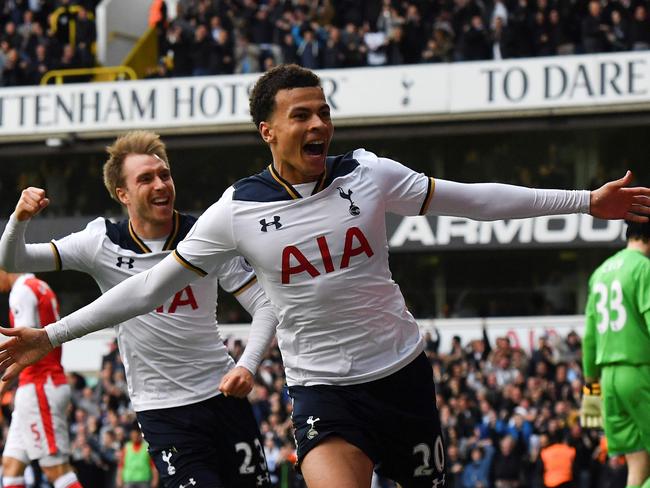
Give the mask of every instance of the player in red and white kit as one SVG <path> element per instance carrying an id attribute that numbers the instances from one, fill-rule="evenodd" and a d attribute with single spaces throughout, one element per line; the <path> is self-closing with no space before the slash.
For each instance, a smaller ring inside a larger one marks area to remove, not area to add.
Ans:
<path id="1" fill-rule="evenodd" d="M 2 484 L 4 488 L 25 488 L 24 472 L 27 464 L 34 460 L 38 460 L 42 470 L 49 481 L 57 488 L 82 488 L 69 462 L 70 445 L 66 415 L 66 410 L 70 402 L 70 390 L 61 363 L 62 350 L 58 348 L 21 372 L 14 402 L 14 409 L 2 458 L 3 475 Z M 11 327 L 23 327 L 42 328 L 59 319 L 59 305 L 56 296 L 48 284 L 31 274 L 14 274 L 0 271 L 0 291 L 9 293 L 9 318 Z"/>

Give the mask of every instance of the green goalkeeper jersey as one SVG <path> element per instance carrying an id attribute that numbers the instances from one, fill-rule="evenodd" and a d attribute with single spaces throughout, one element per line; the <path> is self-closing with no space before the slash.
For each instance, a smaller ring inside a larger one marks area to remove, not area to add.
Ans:
<path id="1" fill-rule="evenodd" d="M 650 259 L 640 252 L 632 249 L 623 249 L 608 259 L 592 274 L 589 283 L 589 295 L 586 310 L 586 326 L 583 344 L 583 367 L 585 377 L 599 378 L 601 366 L 613 364 L 626 364 L 631 365 L 650 364 Z"/>

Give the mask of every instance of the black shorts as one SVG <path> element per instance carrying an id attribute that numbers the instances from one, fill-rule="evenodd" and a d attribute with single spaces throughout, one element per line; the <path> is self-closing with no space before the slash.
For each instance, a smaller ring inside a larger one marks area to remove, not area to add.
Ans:
<path id="1" fill-rule="evenodd" d="M 423 353 L 408 365 L 386 378 L 362 384 L 342 386 L 325 385 L 289 387 L 289 393 L 294 402 L 293 419 L 298 450 L 298 463 L 320 442 L 329 436 L 337 436 L 358 447 L 374 462 L 376 472 L 399 483 L 405 488 L 417 487 L 440 488 L 445 487 L 445 453 L 436 401 L 431 364 Z"/>
<path id="2" fill-rule="evenodd" d="M 189 488 L 246 488 L 270 487 L 270 482 L 259 430 L 248 400 L 219 395 L 198 403 L 177 407 L 136 412 L 145 439 L 149 444 L 149 452 L 160 474 L 163 486 L 170 488 L 185 486 Z"/>

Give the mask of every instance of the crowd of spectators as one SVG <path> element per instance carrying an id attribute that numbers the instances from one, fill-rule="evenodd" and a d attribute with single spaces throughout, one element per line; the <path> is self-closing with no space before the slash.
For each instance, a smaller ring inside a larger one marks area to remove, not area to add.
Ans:
<path id="1" fill-rule="evenodd" d="M 429 63 L 650 49 L 650 21 L 648 17 L 648 2 L 644 0 L 402 0 L 221 0 L 180 0 L 170 22 L 159 22 L 162 63 L 150 76 L 182 76 L 260 72 L 282 62 L 294 62 L 313 69 Z"/>
<path id="2" fill-rule="evenodd" d="M 34 85 L 39 83 L 45 73 L 54 69 L 68 69 L 95 66 L 95 55 L 96 27 L 94 17 L 94 11 L 98 0 L 7 0 L 0 3 L 0 86 Z"/>
<path id="3" fill-rule="evenodd" d="M 532 353 L 513 346 L 507 337 L 498 338 L 492 346 L 486 334 L 464 344 L 459 337 L 453 337 L 451 350 L 440 351 L 440 339 L 435 331 L 426 335 L 426 353 L 430 360 L 437 387 L 437 398 L 443 430 L 446 439 L 449 488 L 541 488 L 565 481 L 575 488 L 616 488 L 625 486 L 626 468 L 621 457 L 609 457 L 602 432 L 581 429 L 577 422 L 582 383 L 580 363 L 581 345 L 579 336 L 572 331 L 566 337 L 542 335 Z M 72 461 L 84 486 L 96 488 L 115 488 L 120 451 L 128 440 L 135 416 L 130 406 L 123 368 L 118 351 L 115 347 L 103 360 L 98 378 L 94 382 L 75 373 L 68 374 L 73 393 L 73 403 L 70 413 L 70 430 L 73 448 Z M 264 439 L 264 447 L 274 487 L 305 488 L 302 479 L 293 468 L 296 457 L 291 425 L 291 403 L 287 393 L 280 353 L 275 344 L 267 353 L 257 374 L 254 388 L 249 396 Z M 11 393 L 2 399 L 2 427 L 5 434 L 11 411 Z M 235 359 L 243 352 L 243 342 L 229 337 L 227 346 Z M 394 487 L 388 480 L 376 479 L 373 486 L 385 488 Z"/>
<path id="4" fill-rule="evenodd" d="M 281 62 L 294 62 L 313 69 L 480 60 L 650 49 L 650 23 L 647 0 L 348 0 L 178 0 L 175 12 L 168 11 L 165 1 L 153 0 L 150 20 L 158 26 L 160 61 L 149 77 L 184 76 L 261 72 Z M 0 65 L 2 86 L 37 84 L 46 71 L 53 69 L 95 66 L 94 46 L 96 39 L 94 12 L 98 0 L 11 0 L 3 2 L 0 12 Z"/>

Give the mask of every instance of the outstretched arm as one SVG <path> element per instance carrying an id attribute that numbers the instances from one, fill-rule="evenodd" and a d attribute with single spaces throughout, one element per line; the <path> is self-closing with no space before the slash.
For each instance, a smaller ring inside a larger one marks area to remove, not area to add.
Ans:
<path id="1" fill-rule="evenodd" d="M 179 290 L 199 277 L 195 272 L 187 268 L 177 261 L 173 253 L 147 271 L 133 276 L 106 292 L 95 301 L 43 329 L 18 328 L 14 329 L 0 329 L 0 334 L 13 337 L 0 346 L 0 368 L 5 369 L 3 381 L 8 381 L 17 375 L 24 367 L 37 361 L 52 349 L 63 343 L 101 329 L 113 326 L 139 315 L 150 312 Z"/>
<path id="2" fill-rule="evenodd" d="M 45 191 L 39 188 L 29 187 L 23 191 L 14 211 L 7 224 L 0 240 L 0 267 L 10 272 L 16 272 L 29 271 L 33 272 L 44 271 L 51 271 L 57 269 L 57 262 L 50 243 L 25 244 L 25 233 L 29 220 L 49 204 L 49 200 L 45 195 Z"/>
<path id="3" fill-rule="evenodd" d="M 590 192 L 590 214 L 597 218 L 606 219 L 623 219 L 638 222 L 645 222 L 649 220 L 650 212 L 650 188 L 640 187 L 625 187 L 633 181 L 633 174 L 628 170 L 623 178 L 605 184 L 596 190 Z"/>
<path id="4" fill-rule="evenodd" d="M 480 220 L 491 220 L 577 213 L 588 213 L 596 217 L 606 219 L 626 219 L 639 222 L 646 222 L 650 213 L 650 189 L 642 187 L 625 188 L 632 180 L 632 174 L 628 171 L 623 178 L 607 183 L 595 191 L 546 190 L 494 183 L 466 184 L 436 179 L 433 197 L 427 213 L 431 214 L 459 216 Z"/>
<path id="5" fill-rule="evenodd" d="M 278 322 L 277 317 L 270 302 L 257 282 L 237 296 L 237 299 L 252 316 L 251 328 L 245 349 L 236 367 L 223 376 L 219 389 L 225 394 L 240 397 L 246 396 L 252 389 L 254 376 L 260 363 L 274 336 Z"/>

